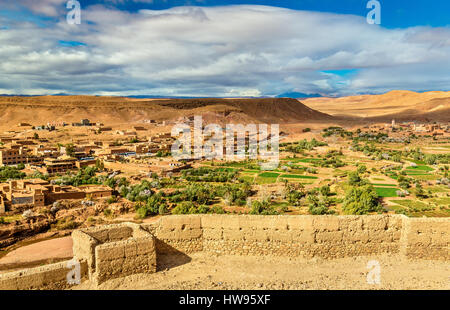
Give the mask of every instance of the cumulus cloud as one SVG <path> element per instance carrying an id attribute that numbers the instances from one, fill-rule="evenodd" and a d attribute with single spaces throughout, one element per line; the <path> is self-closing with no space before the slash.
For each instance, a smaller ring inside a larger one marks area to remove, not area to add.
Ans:
<path id="1" fill-rule="evenodd" d="M 367 24 L 364 17 L 292 10 L 265 6 L 181 7 L 158 11 L 144 10 L 134 13 L 97 5 L 82 9 L 82 25 L 67 25 L 64 16 L 47 27 L 39 27 L 32 23 L 17 23 L 7 29 L 0 30 L 0 93 L 73 93 L 96 94 L 219 96 L 274 95 L 288 91 L 342 95 L 366 92 L 380 92 L 396 89 L 424 90 L 433 89 L 449 90 L 450 48 L 450 28 L 417 27 L 405 29 L 389 29 Z M 345 76 L 325 71 L 356 69 L 354 74 Z M 61 42 L 83 42 L 69 46 Z M 44 0 L 52 4 L 60 0 Z"/>

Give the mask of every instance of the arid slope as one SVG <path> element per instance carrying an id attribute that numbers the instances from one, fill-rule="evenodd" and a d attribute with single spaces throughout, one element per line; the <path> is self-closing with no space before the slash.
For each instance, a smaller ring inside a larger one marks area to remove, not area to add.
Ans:
<path id="1" fill-rule="evenodd" d="M 165 99 L 153 100 L 145 99 L 141 100 L 118 97 L 71 96 L 44 96 L 40 97 L 0 97 L 0 122 L 5 125 L 9 124 L 14 125 L 20 122 L 25 122 L 35 125 L 39 125 L 54 121 L 64 121 L 68 123 L 78 121 L 82 118 L 88 118 L 93 121 L 107 123 L 117 123 L 136 122 L 144 119 L 167 120 L 175 119 L 182 116 L 204 115 L 212 120 L 216 118 L 232 122 L 281 122 L 320 121 L 333 120 L 331 116 L 314 110 L 293 99 L 285 98 L 245 99 Z"/>
<path id="2" fill-rule="evenodd" d="M 306 105 L 312 108 L 337 117 L 364 118 L 368 120 L 381 121 L 385 121 L 394 118 L 399 120 L 440 121 L 450 121 L 450 92 L 440 92 L 436 91 L 430 92 L 418 93 L 410 91 L 393 91 L 380 95 L 365 95 L 334 98 L 311 98 L 301 101 Z"/>

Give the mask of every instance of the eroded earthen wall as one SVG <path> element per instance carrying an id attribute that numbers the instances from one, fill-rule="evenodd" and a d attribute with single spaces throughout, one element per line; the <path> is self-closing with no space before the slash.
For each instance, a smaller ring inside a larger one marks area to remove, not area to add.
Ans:
<path id="1" fill-rule="evenodd" d="M 203 249 L 203 244 L 202 217 L 197 215 L 176 215 L 172 216 L 165 216 L 159 219 L 156 223 L 150 224 L 143 224 L 142 227 L 151 233 L 156 237 L 156 248 L 158 254 L 186 253 L 187 254 L 204 250 Z"/>
<path id="2" fill-rule="evenodd" d="M 71 284 L 67 280 L 67 276 L 74 267 L 69 264 L 69 260 L 39 267 L 26 269 L 4 274 L 0 274 L 0 290 L 22 290 L 45 289 L 53 290 L 70 288 Z M 82 279 L 87 278 L 88 267 L 86 262 L 80 262 L 80 274 Z"/>
<path id="3" fill-rule="evenodd" d="M 409 258 L 414 259 L 425 259 L 448 260 L 450 259 L 449 234 L 450 236 L 450 223 L 449 219 L 443 218 L 410 218 L 405 220 L 405 232 L 403 238 L 405 255 Z"/>
<path id="4" fill-rule="evenodd" d="M 255 216 L 248 215 L 222 216 L 206 215 L 201 218 L 203 233 L 203 251 L 214 252 L 219 254 L 252 255 L 268 255 L 298 257 L 312 257 L 317 256 L 325 258 L 336 258 L 350 256 L 384 253 L 399 253 L 402 224 L 402 217 L 378 215 L 370 216 Z"/>
<path id="5" fill-rule="evenodd" d="M 450 261 L 449 243 L 450 218 L 411 218 L 401 215 L 341 216 L 268 216 L 246 215 L 178 215 L 162 217 L 153 223 L 140 225 L 131 223 L 116 224 L 75 231 L 72 236 L 74 241 L 74 255 L 82 264 L 83 275 L 89 274 L 91 278 L 99 282 L 131 274 L 156 271 L 158 255 L 179 253 L 186 254 L 202 251 L 220 254 L 243 255 L 266 255 L 296 257 L 322 257 L 328 259 L 350 256 L 373 255 L 384 253 L 400 254 L 412 259 L 430 259 Z M 66 277 L 68 270 L 64 262 L 0 275 L 0 289 L 61 288 L 67 287 Z"/>
<path id="6" fill-rule="evenodd" d="M 109 279 L 111 279 L 139 273 L 151 273 L 156 272 L 156 254 L 154 238 L 136 238 L 109 243 L 101 244 L 95 248 L 95 259 L 96 263 L 95 270 L 95 279 L 97 283 L 101 283 Z"/>

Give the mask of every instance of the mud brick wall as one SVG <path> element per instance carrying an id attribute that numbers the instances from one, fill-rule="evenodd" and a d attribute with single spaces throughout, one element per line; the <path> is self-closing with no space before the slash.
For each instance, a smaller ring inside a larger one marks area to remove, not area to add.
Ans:
<path id="1" fill-rule="evenodd" d="M 402 223 L 402 218 L 382 215 L 376 215 L 368 217 L 356 216 L 256 216 L 249 215 L 224 216 L 202 216 L 203 240 L 203 250 L 207 252 L 214 252 L 218 254 L 249 255 L 268 255 L 298 257 L 312 257 L 317 256 L 325 258 L 336 258 L 349 256 L 399 252 Z"/>
<path id="2" fill-rule="evenodd" d="M 155 223 L 142 225 L 143 229 L 147 230 L 156 237 L 156 250 L 158 254 L 170 254 L 179 252 L 186 253 L 186 254 L 201 251 L 203 250 L 203 239 L 202 237 L 203 233 L 201 223 L 202 217 L 198 215 L 175 215 L 171 216 L 166 216 L 161 218 Z"/>
<path id="3" fill-rule="evenodd" d="M 67 276 L 71 269 L 67 267 L 69 260 L 39 267 L 26 269 L 4 274 L 0 274 L 0 290 L 22 290 L 45 289 L 53 290 L 60 289 L 65 289 L 71 286 L 67 280 Z M 82 279 L 87 278 L 88 270 L 87 262 L 81 262 L 80 267 L 81 275 Z"/>
<path id="4" fill-rule="evenodd" d="M 96 265 L 95 269 L 97 285 L 109 279 L 116 278 L 139 273 L 152 273 L 156 272 L 156 255 L 154 237 L 150 238 L 136 238 L 103 244 L 96 247 L 95 250 Z"/>
<path id="5" fill-rule="evenodd" d="M 133 228 L 128 225 L 106 225 L 102 226 L 93 227 L 88 229 L 80 230 L 82 231 L 87 233 L 87 234 L 101 243 L 118 241 L 130 238 L 133 234 Z"/>
<path id="6" fill-rule="evenodd" d="M 95 227 L 74 231 L 72 235 L 74 255 L 78 260 L 82 260 L 87 262 L 89 267 L 89 276 L 97 285 L 107 280 L 138 273 L 149 273 L 156 272 L 156 255 L 155 238 L 147 231 L 143 229 L 140 225 L 132 223 L 117 224 Z"/>
<path id="7" fill-rule="evenodd" d="M 404 240 L 405 254 L 408 258 L 415 259 L 427 259 L 429 258 L 441 260 L 450 260 L 450 248 L 449 244 L 450 238 L 450 223 L 449 219 L 443 218 L 411 218 L 407 220 L 406 227 L 406 231 L 404 234 Z"/>
<path id="8" fill-rule="evenodd" d="M 99 283 L 105 280 L 142 272 L 151 273 L 157 270 L 158 255 L 179 253 L 186 254 L 202 251 L 220 254 L 243 255 L 265 255 L 295 257 L 313 257 L 317 256 L 329 259 L 351 256 L 370 255 L 385 253 L 399 254 L 411 259 L 429 259 L 449 261 L 450 218 L 411 218 L 401 215 L 339 216 L 268 216 L 246 215 L 178 215 L 176 216 L 165 216 L 150 224 L 141 224 L 127 223 L 97 227 L 74 231 L 72 236 L 74 241 L 74 256 L 81 262 L 82 274 Z M 56 289 L 67 288 L 67 261 L 56 264 L 48 265 L 0 275 L 0 289 Z"/>

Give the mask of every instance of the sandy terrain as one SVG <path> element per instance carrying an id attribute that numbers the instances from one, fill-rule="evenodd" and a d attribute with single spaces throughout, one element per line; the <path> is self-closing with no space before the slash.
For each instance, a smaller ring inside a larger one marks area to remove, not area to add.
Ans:
<path id="1" fill-rule="evenodd" d="M 36 126 L 53 122 L 78 122 L 83 118 L 87 118 L 94 122 L 101 122 L 108 125 L 121 123 L 128 124 L 150 119 L 157 120 L 175 120 L 181 116 L 204 115 L 204 121 L 225 123 L 260 122 L 274 122 L 283 123 L 287 122 L 332 120 L 333 117 L 310 108 L 295 99 L 282 98 L 230 99 L 203 98 L 195 99 L 136 100 L 118 97 L 72 96 L 12 97 L 0 97 L 0 126 L 14 126 L 21 122 Z M 34 116 L 30 120 L 30 115 Z"/>
<path id="2" fill-rule="evenodd" d="M 406 118 L 411 119 L 420 119 L 427 117 L 433 120 L 438 120 L 449 121 L 450 113 L 450 92 L 440 92 L 436 91 L 430 92 L 418 93 L 410 91 L 393 91 L 379 95 L 364 95 L 335 98 L 309 98 L 301 101 L 310 108 L 335 116 L 343 116 L 370 118 L 388 119 L 394 117 L 398 119 Z"/>
<path id="3" fill-rule="evenodd" d="M 72 250 L 72 238 L 68 236 L 65 237 L 38 242 L 30 245 L 24 246 L 10 252 L 0 259 L 0 270 L 10 269 L 8 271 L 12 269 L 27 267 L 31 267 L 42 263 L 55 262 L 64 259 L 73 257 Z"/>
<path id="4" fill-rule="evenodd" d="M 149 275 L 141 274 L 108 281 L 100 285 L 99 289 L 247 289 L 450 289 L 450 266 L 448 262 L 428 261 L 409 261 L 397 256 L 387 256 L 347 258 L 333 260 L 311 259 L 313 260 L 272 257 L 257 257 L 215 256 L 208 253 L 196 253 L 191 256 L 191 262 L 187 257 L 179 258 L 178 263 L 173 260 L 166 260 L 158 273 Z M 380 265 L 380 284 L 367 284 L 367 278 L 368 269 L 366 264 L 373 259 L 378 260 Z M 85 289 L 94 288 L 90 282 L 85 282 L 74 289 Z"/>

